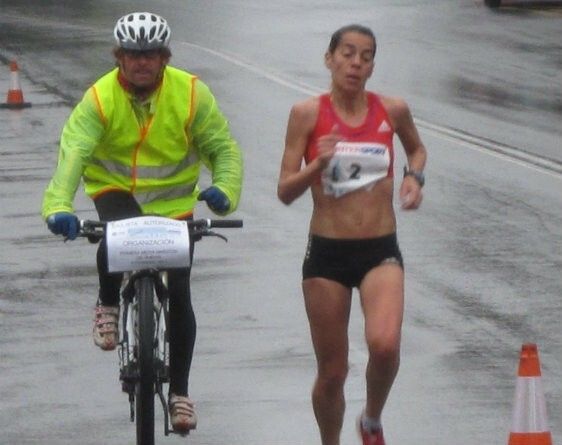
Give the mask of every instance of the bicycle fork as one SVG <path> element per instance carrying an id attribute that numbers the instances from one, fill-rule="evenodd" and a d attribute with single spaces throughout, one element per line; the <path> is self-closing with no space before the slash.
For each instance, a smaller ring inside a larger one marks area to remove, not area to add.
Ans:
<path id="1" fill-rule="evenodd" d="M 136 304 L 131 294 L 132 287 L 127 284 L 124 288 L 123 293 L 122 328 L 122 337 L 120 342 L 118 351 L 120 366 L 120 380 L 122 384 L 122 391 L 128 394 L 130 406 L 130 418 L 131 422 L 135 422 L 135 385 L 139 377 L 137 362 L 135 355 L 135 347 L 134 320 L 137 309 Z"/>
<path id="2" fill-rule="evenodd" d="M 166 436 L 170 434 L 169 421 L 169 415 L 167 402 L 163 392 L 163 384 L 169 382 L 169 350 L 168 327 L 169 320 L 168 311 L 168 304 L 167 274 L 161 273 L 161 280 L 157 280 L 156 290 L 155 313 L 156 326 L 155 333 L 155 390 L 158 395 L 163 408 L 164 422 L 164 431 Z"/>
<path id="3" fill-rule="evenodd" d="M 162 385 L 169 382 L 169 352 L 168 325 L 169 321 L 168 306 L 167 273 L 161 272 L 159 278 L 154 280 L 155 286 L 154 313 L 155 330 L 154 345 L 154 360 L 155 374 L 154 389 L 162 405 L 164 417 L 164 432 L 167 437 L 170 433 L 168 408 Z M 135 322 L 138 305 L 134 297 L 134 287 L 130 279 L 123 289 L 122 334 L 118 352 L 120 365 L 120 380 L 122 384 L 122 391 L 128 394 L 130 409 L 130 421 L 135 422 L 135 385 L 139 377 L 136 340 L 138 332 L 134 331 L 137 327 Z"/>

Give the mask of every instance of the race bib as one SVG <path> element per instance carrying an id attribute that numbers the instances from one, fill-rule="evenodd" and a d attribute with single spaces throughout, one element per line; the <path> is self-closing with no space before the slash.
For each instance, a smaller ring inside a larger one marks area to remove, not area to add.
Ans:
<path id="1" fill-rule="evenodd" d="M 363 188 L 369 189 L 379 180 L 387 176 L 390 165 L 390 155 L 386 145 L 377 143 L 365 142 L 340 142 L 336 144 L 336 151 L 329 163 L 322 173 L 322 182 L 325 195 L 331 195 L 337 198 L 343 195 L 354 191 Z"/>
<path id="2" fill-rule="evenodd" d="M 190 267 L 190 245 L 188 229 L 186 221 L 179 221 L 163 217 L 149 216 L 142 216 L 107 223 L 106 234 L 108 257 L 108 272 L 123 272 L 153 268 L 158 269 L 168 269 Z"/>

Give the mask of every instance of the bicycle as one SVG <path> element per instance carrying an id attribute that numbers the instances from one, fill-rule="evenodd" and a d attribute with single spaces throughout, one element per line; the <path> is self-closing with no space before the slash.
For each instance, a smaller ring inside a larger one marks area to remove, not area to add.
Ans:
<path id="1" fill-rule="evenodd" d="M 160 267 L 152 267 L 150 257 L 142 268 L 128 271 L 123 269 L 124 277 L 121 293 L 121 306 L 122 326 L 118 348 L 120 368 L 119 374 L 123 392 L 128 393 L 130 409 L 130 421 L 136 423 L 136 433 L 137 445 L 154 445 L 155 435 L 154 415 L 155 398 L 157 394 L 162 405 L 164 416 L 164 434 L 176 433 L 171 429 L 163 385 L 169 382 L 169 369 L 168 306 L 167 272 Z M 199 219 L 187 221 L 189 237 L 193 242 L 201 240 L 203 236 L 215 236 L 227 241 L 225 236 L 210 229 L 215 228 L 239 228 L 243 226 L 243 220 L 227 219 Z M 78 236 L 85 237 L 91 242 L 97 242 L 106 237 L 107 222 L 80 219 Z M 120 221 L 132 221 L 150 217 L 141 216 Z M 108 255 L 111 249 L 108 242 Z M 156 219 L 168 219 L 159 217 L 152 217 Z"/>

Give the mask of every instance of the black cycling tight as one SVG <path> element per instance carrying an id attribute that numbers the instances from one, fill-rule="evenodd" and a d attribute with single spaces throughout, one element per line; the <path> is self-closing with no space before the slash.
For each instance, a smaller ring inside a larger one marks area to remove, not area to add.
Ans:
<path id="1" fill-rule="evenodd" d="M 170 298 L 169 304 L 170 322 L 169 331 L 170 337 L 170 381 L 169 392 L 179 395 L 188 395 L 188 389 L 189 375 L 193 354 L 196 332 L 196 321 L 191 301 L 190 284 L 190 268 L 170 270 L 168 274 L 168 283 Z M 113 221 L 142 215 L 142 210 L 132 195 L 126 192 L 116 191 L 110 191 L 96 198 L 94 202 L 100 221 Z M 99 299 L 102 305 L 117 305 L 119 301 L 119 294 L 123 273 L 108 273 L 107 256 L 105 243 L 101 242 L 97 252 L 97 264 L 100 284 Z M 191 242 L 190 259 L 193 260 L 194 244 Z"/>

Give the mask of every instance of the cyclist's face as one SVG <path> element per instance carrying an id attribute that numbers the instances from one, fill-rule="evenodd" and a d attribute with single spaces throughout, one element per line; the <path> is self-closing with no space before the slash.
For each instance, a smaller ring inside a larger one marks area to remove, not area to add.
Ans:
<path id="1" fill-rule="evenodd" d="M 168 58 L 163 55 L 157 50 L 149 51 L 124 51 L 122 56 L 118 59 L 122 75 L 132 84 L 136 87 L 141 88 L 153 87 L 158 82 L 161 70 L 168 61 Z"/>
<path id="2" fill-rule="evenodd" d="M 340 42 L 333 53 L 328 52 L 326 55 L 326 66 L 330 69 L 334 86 L 346 90 L 351 90 L 356 91 L 364 89 L 367 81 L 373 72 L 375 48 L 373 39 L 371 37 L 358 32 L 350 31 L 343 34 Z"/>

